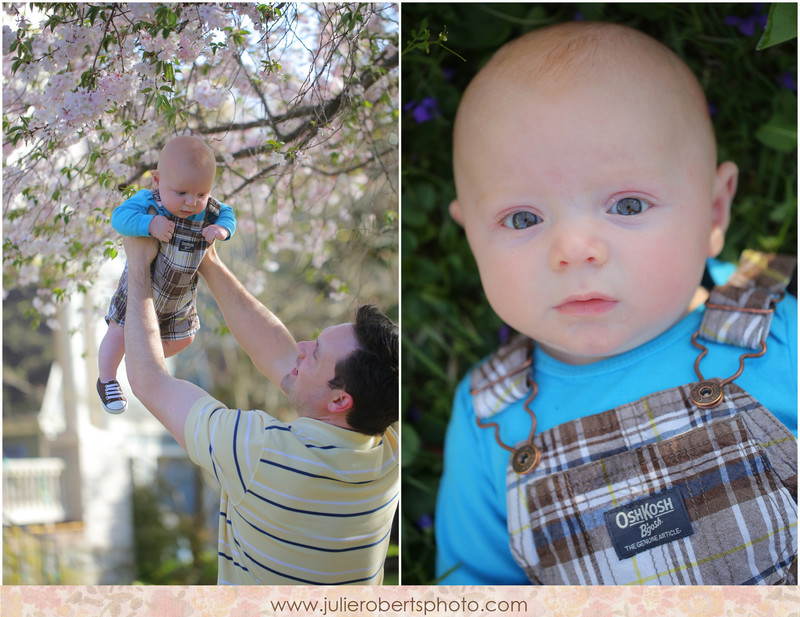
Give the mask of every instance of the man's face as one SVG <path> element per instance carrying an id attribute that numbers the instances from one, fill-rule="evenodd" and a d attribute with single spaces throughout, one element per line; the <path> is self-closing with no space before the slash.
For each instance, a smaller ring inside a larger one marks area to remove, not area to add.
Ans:
<path id="1" fill-rule="evenodd" d="M 506 323 L 536 340 L 550 355 L 572 364 L 591 362 L 629 350 L 664 332 L 684 315 L 702 276 L 705 259 L 720 248 L 712 246 L 714 165 L 692 143 L 675 111 L 647 94 L 610 85 L 576 89 L 580 91 L 508 89 L 502 97 L 491 96 L 491 110 L 465 121 L 456 156 L 457 201 L 450 206 L 454 217 L 463 224 L 490 304 Z"/>
<path id="2" fill-rule="evenodd" d="M 297 344 L 298 352 L 295 368 L 282 379 L 281 387 L 300 416 L 313 417 L 325 416 L 330 410 L 330 404 L 337 398 L 337 391 L 329 386 L 329 381 L 334 378 L 336 364 L 354 352 L 358 347 L 353 325 L 348 323 L 326 328 L 315 341 L 302 341 Z"/>

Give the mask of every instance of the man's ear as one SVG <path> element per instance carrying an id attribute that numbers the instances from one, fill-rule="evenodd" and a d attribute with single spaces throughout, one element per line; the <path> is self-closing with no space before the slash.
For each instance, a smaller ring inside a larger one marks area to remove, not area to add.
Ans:
<path id="1" fill-rule="evenodd" d="M 457 200 L 453 200 L 450 204 L 449 208 L 449 212 L 451 216 L 457 223 L 463 227 L 463 218 L 460 204 Z"/>
<path id="2" fill-rule="evenodd" d="M 738 167 L 732 161 L 727 161 L 720 164 L 716 172 L 712 192 L 712 227 L 709 244 L 709 257 L 716 257 L 721 251 L 724 245 L 725 233 L 729 224 L 731 203 L 735 195 L 738 183 Z"/>
<path id="3" fill-rule="evenodd" d="M 335 390 L 334 395 L 328 403 L 327 408 L 330 413 L 339 413 L 346 412 L 352 409 L 354 404 L 352 396 L 344 390 Z"/>

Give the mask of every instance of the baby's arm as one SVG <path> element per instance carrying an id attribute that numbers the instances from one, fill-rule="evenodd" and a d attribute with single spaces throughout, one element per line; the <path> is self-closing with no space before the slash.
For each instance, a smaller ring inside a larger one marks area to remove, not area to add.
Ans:
<path id="1" fill-rule="evenodd" d="M 508 457 L 507 453 L 496 446 L 493 431 L 479 428 L 476 422 L 468 375 L 459 385 L 455 394 L 453 408 L 446 435 L 444 451 L 444 472 L 440 480 L 434 521 L 437 544 L 437 577 L 443 577 L 438 584 L 451 585 L 476 585 L 529 584 L 525 573 L 516 563 L 510 552 L 504 489 L 504 464 Z"/>
<path id="2" fill-rule="evenodd" d="M 151 192 L 147 190 L 141 190 L 113 210 L 111 218 L 111 224 L 114 230 L 124 236 L 150 236 L 149 228 L 154 215 L 148 213 L 149 206 L 154 205 Z"/>
<path id="3" fill-rule="evenodd" d="M 231 207 L 223 203 L 219 202 L 220 212 L 214 224 L 208 225 L 203 229 L 202 234 L 206 241 L 211 243 L 216 239 L 225 240 L 230 238 L 236 230 L 236 222 L 235 215 Z"/>
<path id="4" fill-rule="evenodd" d="M 220 213 L 215 222 L 215 224 L 224 228 L 228 233 L 227 238 L 233 237 L 236 229 L 236 219 L 232 208 L 224 203 L 219 202 Z"/>

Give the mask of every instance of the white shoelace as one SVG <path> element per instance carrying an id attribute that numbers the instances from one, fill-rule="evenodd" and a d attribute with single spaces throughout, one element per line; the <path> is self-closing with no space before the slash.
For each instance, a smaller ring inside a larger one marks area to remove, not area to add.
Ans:
<path id="1" fill-rule="evenodd" d="M 119 400 L 123 398 L 121 388 L 117 382 L 111 381 L 113 382 L 104 383 L 105 395 L 109 402 L 113 400 Z"/>

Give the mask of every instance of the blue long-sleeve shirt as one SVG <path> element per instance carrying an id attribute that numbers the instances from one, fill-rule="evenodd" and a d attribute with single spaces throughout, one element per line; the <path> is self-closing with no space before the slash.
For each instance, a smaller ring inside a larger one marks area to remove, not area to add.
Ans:
<path id="1" fill-rule="evenodd" d="M 154 207 L 161 216 L 170 216 L 169 212 L 157 203 L 151 190 L 143 189 L 114 209 L 111 219 L 112 228 L 123 236 L 149 236 L 149 225 L 155 215 L 148 213 L 149 207 Z M 223 227 L 229 231 L 228 240 L 232 237 L 236 228 L 236 221 L 233 209 L 220 201 L 220 215 L 214 223 Z M 187 217 L 188 220 L 197 221 L 203 221 L 206 213 L 205 209 L 199 213 Z"/>

